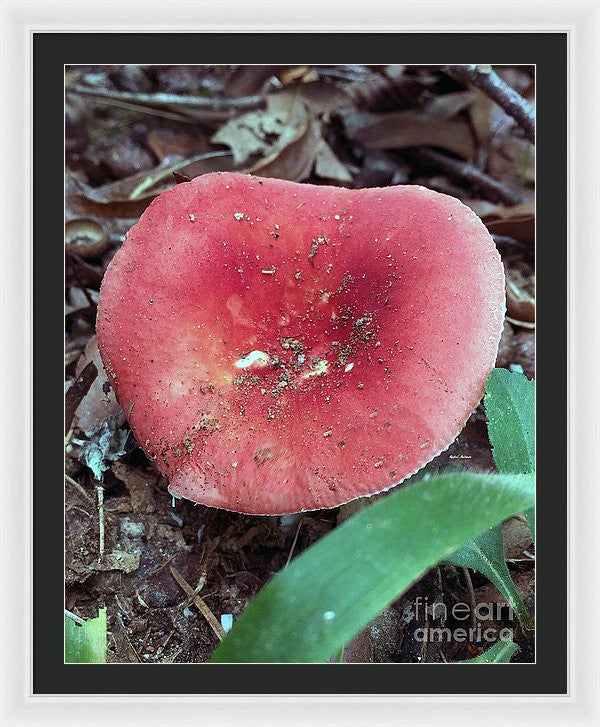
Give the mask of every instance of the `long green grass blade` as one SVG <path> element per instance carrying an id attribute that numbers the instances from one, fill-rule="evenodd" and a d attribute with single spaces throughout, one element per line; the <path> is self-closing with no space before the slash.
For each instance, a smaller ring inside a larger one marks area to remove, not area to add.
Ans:
<path id="1" fill-rule="evenodd" d="M 106 608 L 100 608 L 98 617 L 87 621 L 82 625 L 78 625 L 70 618 L 65 615 L 65 663 L 102 663 L 106 662 L 107 631 Z"/>
<path id="2" fill-rule="evenodd" d="M 517 475 L 495 475 L 464 472 L 444 475 L 407 486 L 367 507 L 323 538 L 293 561 L 290 566 L 275 576 L 249 605 L 212 657 L 212 662 L 323 662 L 353 637 L 383 609 L 429 569 L 487 528 L 514 514 L 530 508 L 533 502 L 533 477 Z"/>

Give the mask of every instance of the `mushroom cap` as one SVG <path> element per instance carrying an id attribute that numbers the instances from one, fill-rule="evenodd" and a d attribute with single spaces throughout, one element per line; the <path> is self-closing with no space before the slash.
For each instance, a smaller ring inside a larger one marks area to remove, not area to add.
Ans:
<path id="1" fill-rule="evenodd" d="M 494 363 L 504 318 L 504 273 L 494 242 L 476 214 L 454 198 L 415 185 L 355 190 L 260 178 L 234 173 L 211 173 L 178 185 L 157 197 L 134 226 L 107 269 L 102 285 L 96 326 L 102 360 L 139 443 L 170 482 L 170 492 L 199 503 L 252 514 L 277 514 L 332 507 L 350 500 L 386 490 L 414 473 L 451 444 L 482 397 L 485 381 Z"/>

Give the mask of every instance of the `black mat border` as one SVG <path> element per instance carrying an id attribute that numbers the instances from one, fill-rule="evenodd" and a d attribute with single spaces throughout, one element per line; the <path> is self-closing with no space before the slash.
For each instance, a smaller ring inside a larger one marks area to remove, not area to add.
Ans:
<path id="1" fill-rule="evenodd" d="M 34 693 L 101 693 L 166 694 L 185 693 L 386 693 L 565 693 L 567 681 L 567 619 L 566 423 L 567 159 L 567 37 L 565 33 L 333 34 L 217 34 L 35 33 L 34 38 L 34 592 Z M 63 263 L 59 248 L 63 223 L 63 65 L 117 63 L 383 63 L 443 64 L 459 63 L 537 64 L 538 136 L 537 140 L 538 250 L 538 482 L 543 483 L 538 499 L 537 628 L 537 665 L 488 665 L 475 668 L 441 665 L 63 665 L 63 650 L 62 433 L 63 383 Z"/>

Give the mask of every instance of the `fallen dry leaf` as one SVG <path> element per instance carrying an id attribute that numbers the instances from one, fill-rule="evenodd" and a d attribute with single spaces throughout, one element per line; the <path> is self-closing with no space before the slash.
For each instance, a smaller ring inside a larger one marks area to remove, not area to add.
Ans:
<path id="1" fill-rule="evenodd" d="M 496 207 L 493 211 L 483 212 L 481 214 L 482 219 L 491 234 L 506 236 L 533 247 L 535 243 L 535 206 L 532 204 L 523 204 L 511 207 Z"/>
<path id="2" fill-rule="evenodd" d="M 282 148 L 276 148 L 268 156 L 244 171 L 248 173 L 260 176 L 284 179 L 292 181 L 302 181 L 309 176 L 314 165 L 316 155 L 322 141 L 319 122 L 307 116 L 306 125 L 297 129 L 296 139 L 291 140 Z"/>
<path id="3" fill-rule="evenodd" d="M 519 517 L 513 517 L 503 523 L 503 532 L 505 556 L 507 560 L 518 559 L 524 557 L 522 552 L 532 547 L 533 542 L 531 532 L 528 523 Z"/>
<path id="4" fill-rule="evenodd" d="M 344 183 L 348 183 L 352 182 L 352 176 L 348 170 L 336 156 L 329 145 L 321 138 L 321 141 L 317 148 L 315 159 L 315 174 L 321 178 L 335 180 Z"/>
<path id="5" fill-rule="evenodd" d="M 489 152 L 487 170 L 492 177 L 503 182 L 509 186 L 516 188 L 521 188 L 526 184 L 532 184 L 535 179 L 535 151 L 533 145 L 526 140 L 507 135 L 497 136 L 493 138 Z"/>
<path id="6" fill-rule="evenodd" d="M 155 163 L 153 156 L 143 147 L 128 135 L 124 135 L 103 147 L 98 150 L 98 154 L 102 162 L 114 177 L 119 178 L 124 178 L 141 171 L 151 169 Z"/>
<path id="7" fill-rule="evenodd" d="M 245 164 L 255 153 L 267 157 L 271 157 L 298 139 L 305 133 L 309 121 L 307 107 L 295 93 L 280 93 L 267 96 L 267 108 L 263 111 L 252 111 L 227 122 L 211 139 L 212 143 L 222 144 L 230 147 L 235 165 Z"/>
<path id="8" fill-rule="evenodd" d="M 228 145 L 232 150 L 234 163 L 239 165 L 249 162 L 259 154 L 260 158 L 243 170 L 258 175 L 298 181 L 306 180 L 314 166 L 317 176 L 349 184 L 352 180 L 352 176 L 322 137 L 321 123 L 309 109 L 300 92 L 294 90 L 268 96 L 266 110 L 251 112 L 229 122 L 212 137 L 211 142 Z"/>
<path id="9" fill-rule="evenodd" d="M 429 81 L 423 77 L 418 78 L 405 74 L 405 67 L 401 65 L 391 65 L 389 66 L 364 69 L 359 78 L 344 86 L 344 90 L 353 105 L 366 111 L 378 112 L 395 111 L 413 106 L 418 100 Z"/>
<path id="10" fill-rule="evenodd" d="M 470 106 L 473 102 L 473 94 L 468 91 L 459 91 L 436 96 L 423 107 L 422 112 L 426 116 L 432 118 L 445 120 L 453 118 L 461 111 Z"/>
<path id="11" fill-rule="evenodd" d="M 423 146 L 433 146 L 452 152 L 465 159 L 472 159 L 474 152 L 474 144 L 469 126 L 465 122 L 429 118 L 413 111 L 401 111 L 382 114 L 361 114 L 358 127 L 346 127 L 350 138 L 369 149 L 398 149 Z"/>
<path id="12" fill-rule="evenodd" d="M 513 364 L 519 364 L 523 369 L 523 373 L 529 378 L 535 378 L 536 374 L 535 365 L 535 332 L 532 330 L 521 330 L 515 331 L 512 325 L 505 325 L 503 332 L 496 365 L 500 367 L 508 368 Z"/>
<path id="13" fill-rule="evenodd" d="M 535 590 L 535 575 L 533 569 L 523 572 L 516 571 L 512 573 L 512 579 L 521 597 L 524 601 L 532 598 Z M 502 604 L 506 603 L 506 597 L 498 591 L 499 590 L 491 583 L 479 587 L 475 589 L 475 599 L 476 603 L 487 604 Z"/>
<path id="14" fill-rule="evenodd" d="M 535 318 L 536 306 L 535 299 L 530 296 L 526 291 L 521 288 L 513 278 L 509 272 L 506 276 L 506 293 L 507 315 L 512 319 L 523 322 L 530 323 L 535 323 Z"/>
<path id="15" fill-rule="evenodd" d="M 276 94 L 268 97 L 266 111 L 250 113 L 228 123 L 211 140 L 228 145 L 232 149 L 235 163 L 242 164 L 258 154 L 263 157 L 243 171 L 258 175 L 300 181 L 307 179 L 315 165 L 318 176 L 343 182 L 351 182 L 351 175 L 322 138 L 320 123 L 309 111 L 300 94 L 295 91 Z"/>
<path id="16" fill-rule="evenodd" d="M 156 482 L 157 478 L 155 474 L 149 474 L 140 468 L 135 468 L 128 465 L 121 461 L 114 461 L 111 466 L 112 471 L 116 478 L 125 484 L 131 499 L 131 509 L 133 513 L 153 513 L 156 508 L 153 486 Z"/>
<path id="17" fill-rule="evenodd" d="M 65 396 L 65 434 L 68 432 L 71 426 L 75 410 L 97 377 L 98 373 L 96 365 L 90 360 L 79 374 L 74 382 L 68 389 Z"/>
<path id="18" fill-rule="evenodd" d="M 378 187 L 388 186 L 391 184 L 404 184 L 408 182 L 410 177 L 410 170 L 408 166 L 385 151 L 377 150 L 367 150 L 364 154 L 361 168 L 355 180 L 355 184 L 356 188 Z"/>
<path id="19" fill-rule="evenodd" d="M 101 217 L 138 218 L 155 196 L 163 190 L 156 190 L 144 197 L 134 200 L 129 199 L 130 192 L 148 176 L 148 172 L 142 172 L 128 178 L 108 183 L 99 187 L 92 187 L 86 184 L 78 177 L 67 173 L 68 182 L 66 193 L 66 200 L 69 207 L 73 212 L 96 215 Z"/>
<path id="20" fill-rule="evenodd" d="M 198 175 L 214 171 L 231 171 L 232 165 L 228 152 L 220 151 L 212 151 L 186 159 L 173 162 L 164 161 L 152 170 L 140 173 L 116 182 L 111 182 L 96 188 L 84 184 L 72 174 L 72 181 L 68 188 L 66 199 L 71 209 L 76 212 L 96 215 L 102 217 L 125 218 L 138 218 L 154 198 L 164 191 L 173 187 L 176 182 L 172 172 L 177 171 L 191 178 Z"/>
<path id="21" fill-rule="evenodd" d="M 148 134 L 147 143 L 159 161 L 187 158 L 209 151 L 209 147 L 205 139 L 195 134 L 159 128 L 152 131 Z"/>
<path id="22" fill-rule="evenodd" d="M 92 569 L 98 571 L 115 570 L 119 570 L 125 573 L 131 573 L 137 570 L 140 564 L 140 556 L 120 550 L 116 550 L 109 553 L 105 554 L 100 562 L 93 565 Z"/>
<path id="23" fill-rule="evenodd" d="M 74 422 L 77 427 L 84 431 L 86 435 L 90 435 L 99 428 L 103 420 L 118 414 L 120 421 L 118 426 L 124 422 L 124 415 L 111 388 L 107 393 L 104 389 L 107 379 L 98 349 L 96 336 L 92 336 L 77 364 L 76 373 L 78 377 L 86 366 L 91 362 L 95 364 L 98 374 L 87 392 L 76 409 Z"/>
<path id="24" fill-rule="evenodd" d="M 177 175 L 191 179 L 202 174 L 214 171 L 230 171 L 233 166 L 229 163 L 230 152 L 217 150 L 207 152 L 185 159 L 179 159 L 175 161 L 166 161 L 150 173 L 130 192 L 129 199 L 136 200 L 143 197 L 152 192 L 158 184 L 162 190 L 167 182 L 171 187 L 173 181 L 177 182 Z"/>
<path id="25" fill-rule="evenodd" d="M 478 140 L 484 149 L 488 149 L 492 137 L 499 134 L 504 135 L 513 128 L 515 122 L 506 112 L 478 88 L 471 86 L 470 90 L 473 100 L 473 102 L 469 108 L 469 115 Z"/>
<path id="26" fill-rule="evenodd" d="M 331 113 L 335 110 L 349 105 L 352 102 L 347 93 L 343 89 L 334 84 L 323 81 L 316 81 L 299 86 L 294 90 L 297 94 L 307 105 L 313 115 L 322 117 L 324 121 L 328 121 Z"/>
<path id="27" fill-rule="evenodd" d="M 230 98 L 253 95 L 262 91 L 267 81 L 273 76 L 275 76 L 288 66 L 259 66 L 253 65 L 251 66 L 239 66 L 232 71 L 226 82 L 224 90 L 224 96 Z"/>

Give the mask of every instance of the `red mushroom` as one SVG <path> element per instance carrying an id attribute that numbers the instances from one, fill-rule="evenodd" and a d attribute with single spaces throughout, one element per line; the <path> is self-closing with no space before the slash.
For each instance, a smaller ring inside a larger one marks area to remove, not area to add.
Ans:
<path id="1" fill-rule="evenodd" d="M 103 362 L 140 445 L 170 481 L 170 491 L 196 502 L 252 514 L 277 514 L 336 506 L 352 499 L 388 489 L 414 473 L 452 443 L 483 394 L 484 382 L 494 363 L 504 317 L 504 279 L 501 261 L 490 236 L 476 215 L 456 199 L 416 186 L 355 190 L 259 178 L 233 173 L 214 173 L 180 184 L 156 198 L 132 229 L 107 270 L 101 289 L 97 329 Z"/>

